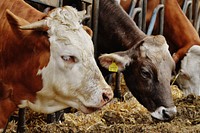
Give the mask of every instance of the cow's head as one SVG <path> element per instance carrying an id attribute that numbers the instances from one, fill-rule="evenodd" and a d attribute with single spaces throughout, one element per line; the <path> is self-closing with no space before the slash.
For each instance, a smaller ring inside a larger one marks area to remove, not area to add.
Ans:
<path id="1" fill-rule="evenodd" d="M 189 50 L 186 55 L 181 62 L 181 68 L 179 72 L 179 75 L 177 79 L 177 82 L 181 90 L 182 89 L 184 93 L 184 95 L 194 94 L 200 96 L 200 86 L 199 82 L 200 80 L 200 46 L 196 45 L 193 45 Z"/>
<path id="2" fill-rule="evenodd" d="M 62 8 L 57 8 L 50 12 L 43 20 L 33 23 L 27 25 L 19 26 L 22 31 L 21 32 L 29 31 L 29 32 L 37 30 L 39 33 L 42 29 L 42 32 L 47 32 L 49 43 L 50 43 L 49 60 L 45 66 L 38 70 L 37 75 L 41 75 L 42 79 L 43 86 L 41 90 L 36 94 L 36 100 L 32 102 L 24 100 L 19 107 L 23 107 L 27 106 L 36 111 L 45 113 L 49 113 L 57 111 L 65 108 L 69 106 L 73 107 L 80 110 L 85 113 L 90 113 L 106 104 L 113 97 L 113 93 L 111 88 L 105 81 L 95 61 L 94 57 L 94 53 L 93 44 L 90 36 L 86 32 L 83 27 L 80 23 L 83 16 L 86 12 L 79 12 L 75 9 L 71 7 L 67 6 Z M 18 23 L 19 25 L 22 20 L 21 18 L 15 16 L 9 12 L 8 12 Z"/>
<path id="3" fill-rule="evenodd" d="M 174 105 L 171 93 L 170 86 L 171 73 L 175 66 L 175 64 L 168 50 L 168 46 L 163 36 L 151 36 L 146 38 L 136 46 L 134 46 L 130 49 L 126 51 L 113 53 L 109 54 L 104 54 L 99 57 L 101 65 L 107 69 L 111 63 L 114 62 L 117 64 L 120 71 L 123 71 L 125 80 L 127 85 L 129 89 L 136 98 L 142 104 L 150 111 L 152 116 L 158 119 L 163 120 L 168 120 L 174 117 L 176 113 L 176 108 Z"/>

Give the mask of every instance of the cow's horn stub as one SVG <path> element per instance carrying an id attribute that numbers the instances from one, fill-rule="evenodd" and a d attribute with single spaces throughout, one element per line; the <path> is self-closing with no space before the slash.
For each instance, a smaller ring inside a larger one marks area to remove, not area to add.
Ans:
<path id="1" fill-rule="evenodd" d="M 164 36 L 160 35 L 156 35 L 156 37 L 155 35 L 153 41 L 154 39 L 154 43 L 158 44 L 156 45 L 161 45 L 165 43 L 165 39 Z"/>
<path id="2" fill-rule="evenodd" d="M 22 26 L 18 27 L 23 30 L 34 30 L 47 31 L 48 30 L 47 23 L 45 20 L 39 20 L 41 21 L 34 22 L 27 25 Z"/>

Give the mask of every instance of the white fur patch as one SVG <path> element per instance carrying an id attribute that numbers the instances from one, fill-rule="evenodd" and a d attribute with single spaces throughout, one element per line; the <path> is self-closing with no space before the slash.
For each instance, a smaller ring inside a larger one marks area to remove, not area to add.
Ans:
<path id="1" fill-rule="evenodd" d="M 148 56 L 146 57 L 150 58 L 155 65 L 156 67 L 157 65 L 159 69 L 157 70 L 162 70 L 164 66 L 168 67 L 170 68 L 169 73 L 171 76 L 171 70 L 175 68 L 175 63 L 168 49 L 169 47 L 167 43 L 166 42 L 164 37 L 160 35 L 157 36 L 151 36 L 145 39 L 145 40 L 142 46 L 140 46 L 141 53 L 143 57 L 144 57 Z"/>
<path id="2" fill-rule="evenodd" d="M 188 52 L 181 62 L 181 72 L 177 79 L 177 82 L 180 87 L 183 91 L 184 95 L 194 94 L 198 96 L 200 96 L 200 63 L 200 46 L 192 46 L 189 50 Z"/>
<path id="3" fill-rule="evenodd" d="M 65 108 L 69 106 L 79 109 L 86 113 L 90 112 L 86 107 L 93 107 L 100 108 L 107 102 L 103 102 L 102 97 L 103 93 L 109 94 L 108 98 L 113 98 L 113 93 L 110 87 L 105 81 L 95 61 L 94 57 L 94 53 L 93 44 L 91 38 L 82 27 L 80 21 L 83 16 L 83 12 L 77 12 L 77 10 L 71 7 L 67 6 L 63 8 L 56 8 L 47 18 L 47 24 L 49 28 L 48 32 L 50 45 L 50 60 L 47 66 L 40 70 L 39 69 L 37 74 L 42 76 L 43 84 L 43 88 L 37 93 L 36 97 L 36 101 L 33 103 L 24 99 L 19 107 L 24 107 L 28 106 L 33 110 L 38 112 L 47 113 L 51 113 Z M 60 57 L 69 56 L 76 58 L 77 62 L 69 63 Z"/>
<path id="4" fill-rule="evenodd" d="M 155 111 L 151 113 L 152 117 L 153 117 L 160 120 L 167 120 L 167 118 L 163 117 L 166 115 L 162 112 L 164 112 L 171 117 L 172 117 L 173 115 L 174 117 L 177 112 L 177 110 L 175 106 L 170 108 L 166 108 L 162 106 L 160 106 L 160 107 L 155 110 Z"/>
<path id="5" fill-rule="evenodd" d="M 150 38 L 147 38 L 147 42 L 146 40 L 140 48 L 141 52 L 142 50 L 142 54 L 143 56 L 147 56 L 151 59 L 155 59 L 156 57 L 156 61 L 160 61 L 164 58 L 162 57 L 166 58 L 167 55 L 167 58 L 171 56 L 168 49 L 168 47 L 169 47 L 164 39 L 164 41 L 160 41 L 160 43 L 157 38 L 155 41 L 154 37 L 151 36 Z M 172 57 L 171 59 L 173 60 Z"/>
<path id="6" fill-rule="evenodd" d="M 188 51 L 188 53 L 192 53 L 196 55 L 200 56 L 200 46 L 196 45 L 193 45 Z"/>

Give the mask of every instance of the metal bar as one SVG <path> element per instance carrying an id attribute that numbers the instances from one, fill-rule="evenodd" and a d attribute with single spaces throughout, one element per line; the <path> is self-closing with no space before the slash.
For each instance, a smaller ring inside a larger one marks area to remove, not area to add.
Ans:
<path id="1" fill-rule="evenodd" d="M 92 40 L 93 38 L 94 48 L 94 54 L 96 59 L 97 57 L 97 48 L 98 50 L 97 45 L 97 40 L 98 26 L 99 11 L 99 0 L 93 0 L 92 7 L 93 7 L 92 10 L 92 20 L 91 27 L 93 31 L 93 36 Z"/>
<path id="2" fill-rule="evenodd" d="M 135 9 L 135 6 L 138 1 L 136 1 L 132 0 L 131 8 L 129 14 L 129 15 L 133 20 L 137 14 L 138 16 L 138 18 L 136 23 L 139 28 L 142 29 L 142 20 L 143 22 L 142 17 L 142 13 L 143 9 L 142 11 L 143 4 L 143 0 L 139 0 L 138 8 L 137 6 Z"/>
<path id="3" fill-rule="evenodd" d="M 114 91 L 114 96 L 122 100 L 124 100 L 121 98 L 123 98 L 122 94 L 121 85 L 120 87 L 121 81 L 121 77 L 122 73 L 121 72 L 117 72 L 116 75 L 116 80 L 115 81 L 116 83 Z"/>
<path id="4" fill-rule="evenodd" d="M 25 123 L 25 115 L 26 109 L 24 108 L 20 108 L 18 114 L 19 112 L 18 116 L 18 120 L 17 133 L 25 133 L 26 132 Z"/>
<path id="5" fill-rule="evenodd" d="M 183 6 L 183 8 L 182 9 L 185 14 L 186 14 L 187 11 L 190 5 L 191 7 L 192 3 L 192 0 L 185 0 Z"/>
<path id="6" fill-rule="evenodd" d="M 189 12 L 188 17 L 188 18 L 190 21 L 190 22 L 194 21 L 192 19 L 192 11 L 193 13 L 192 6 L 192 0 L 191 3 L 188 8 L 188 14 Z"/>
<path id="7" fill-rule="evenodd" d="M 154 10 L 151 18 L 149 26 L 147 31 L 147 35 L 151 35 L 155 24 L 156 18 L 158 14 L 159 10 L 163 9 L 164 7 L 164 5 L 163 4 L 159 4 Z M 161 26 L 161 25 L 160 24 L 160 26 Z M 160 32 L 161 32 L 161 31 L 160 30 Z"/>
<path id="8" fill-rule="evenodd" d="M 138 15 L 138 19 L 136 23 L 139 28 L 142 29 L 142 8 L 140 7 L 138 7 L 134 9 L 134 12 L 132 16 L 131 17 L 133 20 L 137 14 Z"/>
<path id="9" fill-rule="evenodd" d="M 188 18 L 191 22 L 192 20 L 192 0 L 185 0 L 183 6 L 182 11 L 183 9 L 183 11 L 185 15 L 188 11 L 189 15 L 188 13 Z"/>
<path id="10" fill-rule="evenodd" d="M 164 25 L 164 0 L 159 1 L 162 2 L 159 4 L 163 5 L 163 6 L 160 10 L 160 12 L 159 17 L 160 15 L 159 20 L 159 34 L 163 35 L 161 34 L 163 34 Z"/>
<path id="11" fill-rule="evenodd" d="M 199 35 L 200 25 L 200 11 L 199 11 L 196 24 L 196 28 L 195 26 L 197 32 L 198 32 Z"/>
<path id="12" fill-rule="evenodd" d="M 199 0 L 194 0 L 193 3 L 194 1 L 193 5 L 194 3 L 194 13 L 193 18 L 194 16 L 193 21 L 194 19 L 193 24 L 193 25 L 195 28 L 196 30 L 197 28 L 197 24 L 198 18 L 199 6 L 198 8 L 199 4 Z"/>
<path id="13" fill-rule="evenodd" d="M 143 4 L 143 0 L 139 0 L 139 2 L 138 7 L 139 5 L 138 9 L 139 7 L 141 11 L 139 12 L 138 13 L 138 22 L 137 23 L 139 24 L 137 24 L 140 29 L 142 29 L 142 20 L 143 22 L 142 17 L 142 13 L 143 9 L 142 11 Z"/>
<path id="14" fill-rule="evenodd" d="M 143 6 L 142 10 L 143 8 L 142 15 L 142 30 L 145 34 L 146 32 L 146 19 L 147 5 L 147 0 L 143 0 Z"/>
<path id="15" fill-rule="evenodd" d="M 188 0 L 182 0 L 184 1 L 182 7 L 183 12 L 186 13 L 183 11 L 186 11 L 187 1 Z"/>
<path id="16" fill-rule="evenodd" d="M 132 0 L 130 9 L 129 14 L 129 16 L 133 16 L 135 7 L 136 6 L 137 0 Z"/>
<path id="17" fill-rule="evenodd" d="M 50 1 L 45 1 L 47 2 L 43 1 L 45 2 L 38 0 L 29 0 L 35 2 L 42 4 L 47 5 L 54 7 L 58 7 L 63 5 L 61 5 L 63 2 L 63 0 L 51 0 L 51 3 L 48 2 Z"/>

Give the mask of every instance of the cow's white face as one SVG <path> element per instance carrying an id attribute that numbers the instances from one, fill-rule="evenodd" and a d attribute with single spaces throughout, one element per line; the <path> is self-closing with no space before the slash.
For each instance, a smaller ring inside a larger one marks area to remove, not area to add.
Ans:
<path id="1" fill-rule="evenodd" d="M 184 95 L 194 94 L 198 96 L 200 96 L 200 83 L 199 85 L 200 77 L 200 46 L 195 45 L 191 47 L 186 55 L 181 62 L 181 66 L 180 73 L 177 79 L 177 82 L 181 90 L 182 88 Z"/>
<path id="2" fill-rule="evenodd" d="M 43 82 L 43 86 L 42 90 L 38 92 L 35 103 L 24 101 L 20 107 L 24 106 L 28 106 L 32 109 L 39 112 L 48 113 L 54 112 L 65 108 L 69 106 L 73 107 L 87 113 L 93 112 L 94 110 L 103 106 L 113 97 L 113 93 L 111 88 L 105 81 L 95 61 L 94 57 L 94 53 L 93 44 L 90 37 L 82 27 L 79 23 L 81 14 L 71 7 L 66 7 L 61 9 L 57 9 L 52 12 L 47 19 L 47 24 L 49 28 L 48 32 L 49 36 L 50 48 L 50 60 L 47 66 L 41 70 L 37 72 L 42 75 Z"/>

